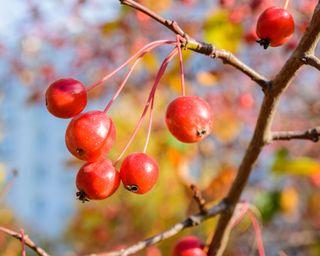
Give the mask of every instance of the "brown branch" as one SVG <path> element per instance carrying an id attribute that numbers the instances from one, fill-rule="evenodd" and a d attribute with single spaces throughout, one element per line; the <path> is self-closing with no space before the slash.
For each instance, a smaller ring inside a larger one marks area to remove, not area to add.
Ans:
<path id="1" fill-rule="evenodd" d="M 228 204 L 228 210 L 222 213 L 217 225 L 215 234 L 210 244 L 208 254 L 209 256 L 222 255 L 224 251 L 220 250 L 221 244 L 231 217 L 232 217 L 235 206 L 239 200 L 244 189 L 253 167 L 265 144 L 270 140 L 271 134 L 270 129 L 279 100 L 281 95 L 289 85 L 296 73 L 304 63 L 301 60 L 301 56 L 313 55 L 315 48 L 318 43 L 320 34 L 320 1 L 319 1 L 314 13 L 309 27 L 303 36 L 298 46 L 289 58 L 278 74 L 275 77 L 272 82 L 272 87 L 266 93 L 261 108 L 253 136 L 247 149 L 234 182 L 227 196 L 226 201 Z"/>
<path id="2" fill-rule="evenodd" d="M 45 250 L 35 244 L 28 236 L 24 234 L 23 237 L 24 244 L 27 246 L 39 255 L 42 256 L 50 256 Z M 0 231 L 9 235 L 19 240 L 20 241 L 22 241 L 22 234 L 16 232 L 6 228 L 0 226 Z"/>
<path id="3" fill-rule="evenodd" d="M 315 142 L 318 142 L 320 137 L 320 127 L 315 127 L 317 128 L 310 129 L 306 131 L 296 131 L 272 132 L 272 140 L 291 140 L 295 139 L 308 140 Z"/>
<path id="4" fill-rule="evenodd" d="M 193 197 L 194 199 L 198 205 L 200 212 L 206 214 L 208 211 L 206 204 L 206 200 L 204 199 L 202 194 L 198 187 L 196 185 L 192 184 L 190 187 L 193 193 Z"/>
<path id="5" fill-rule="evenodd" d="M 225 50 L 221 50 L 216 48 L 211 44 L 206 43 L 198 41 L 191 37 L 183 31 L 181 27 L 174 21 L 166 19 L 159 15 L 154 12 L 148 8 L 132 0 L 119 0 L 121 4 L 131 7 L 135 9 L 144 13 L 159 23 L 163 25 L 176 34 L 180 35 L 183 41 L 181 42 L 183 47 L 190 50 L 209 56 L 213 58 L 217 58 L 222 59 L 223 63 L 228 64 L 232 66 L 240 71 L 245 74 L 259 85 L 264 91 L 270 87 L 270 81 L 265 77 L 260 74 L 253 69 L 248 66 L 231 53 Z"/>
<path id="6" fill-rule="evenodd" d="M 224 201 L 221 201 L 220 203 L 208 209 L 206 213 L 200 213 L 193 215 L 189 216 L 188 218 L 183 221 L 176 224 L 172 227 L 152 237 L 145 240 L 139 242 L 125 249 L 120 250 L 107 253 L 92 254 L 89 256 L 124 256 L 132 254 L 144 249 L 159 242 L 169 238 L 177 234 L 183 230 L 187 228 L 196 226 L 208 219 L 213 217 L 226 210 L 226 205 Z"/>
<path id="7" fill-rule="evenodd" d="M 301 58 L 301 59 L 303 63 L 311 66 L 315 68 L 320 71 L 320 59 L 314 55 L 305 55 L 305 56 Z"/>

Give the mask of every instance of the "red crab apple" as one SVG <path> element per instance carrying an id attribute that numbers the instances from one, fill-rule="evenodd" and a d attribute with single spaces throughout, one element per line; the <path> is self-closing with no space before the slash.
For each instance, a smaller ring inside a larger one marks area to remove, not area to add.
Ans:
<path id="1" fill-rule="evenodd" d="M 211 108 L 209 104 L 203 99 L 197 96 L 181 96 L 172 101 L 167 108 L 166 115 L 166 123 L 169 130 L 173 136 L 182 142 L 189 143 L 193 143 L 199 141 L 203 139 L 209 135 L 212 129 L 212 122 L 213 116 Z"/>
<path id="2" fill-rule="evenodd" d="M 120 170 L 120 175 L 122 182 L 127 190 L 139 194 L 143 194 L 149 192 L 154 186 L 158 178 L 159 170 L 157 162 L 151 157 L 144 153 L 132 153 L 125 158 L 122 163 Z"/>
<path id="3" fill-rule="evenodd" d="M 172 256 L 205 256 L 207 255 L 203 250 L 204 245 L 203 244 L 201 240 L 195 236 L 187 236 L 182 238 L 174 245 Z"/>
<path id="4" fill-rule="evenodd" d="M 84 202 L 90 200 L 99 200 L 104 199 L 112 195 L 117 189 L 120 183 L 120 177 L 118 172 L 112 164 L 110 160 L 103 159 L 96 162 L 87 163 L 80 168 L 76 177 L 76 186 L 78 190 L 77 195 L 78 199 Z"/>
<path id="5" fill-rule="evenodd" d="M 45 98 L 48 111 L 53 115 L 60 118 L 69 118 L 73 117 L 82 112 L 82 110 L 86 107 L 87 103 L 87 94 L 85 86 L 80 82 L 72 78 L 64 78 L 56 81 L 49 85 L 46 91 Z"/>
<path id="6" fill-rule="evenodd" d="M 72 119 L 67 128 L 65 137 L 66 145 L 69 151 L 76 157 L 82 160 L 92 162 L 97 160 L 101 158 L 106 155 L 109 151 L 114 143 L 116 134 L 115 128 L 111 118 L 107 116 L 107 114 L 102 111 L 91 111 L 84 113 L 77 116 Z"/>
<path id="7" fill-rule="evenodd" d="M 294 22 L 293 18 L 289 12 L 285 9 L 278 7 L 269 7 L 260 15 L 257 22 L 256 31 L 257 35 L 261 39 L 257 42 L 261 45 L 266 49 L 269 45 L 273 47 L 279 46 L 283 44 L 289 40 L 292 35 L 294 31 Z"/>

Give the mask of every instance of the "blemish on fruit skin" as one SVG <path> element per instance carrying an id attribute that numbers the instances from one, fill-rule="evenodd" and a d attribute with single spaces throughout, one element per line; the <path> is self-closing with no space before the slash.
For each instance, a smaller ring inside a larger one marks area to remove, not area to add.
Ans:
<path id="1" fill-rule="evenodd" d="M 76 151 L 79 156 L 83 156 L 85 153 L 85 151 L 83 149 L 79 148 L 77 148 Z"/>

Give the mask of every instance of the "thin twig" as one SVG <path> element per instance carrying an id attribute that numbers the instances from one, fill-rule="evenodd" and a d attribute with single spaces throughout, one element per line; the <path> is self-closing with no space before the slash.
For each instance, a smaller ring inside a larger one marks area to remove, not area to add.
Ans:
<path id="1" fill-rule="evenodd" d="M 305 56 L 301 58 L 301 59 L 303 63 L 311 66 L 315 68 L 320 71 L 320 59 L 314 55 L 305 55 Z"/>
<path id="2" fill-rule="evenodd" d="M 35 244 L 28 236 L 24 234 L 23 237 L 24 244 L 27 246 L 39 255 L 42 256 L 50 256 L 45 250 Z M 22 236 L 21 234 L 7 228 L 0 226 L 0 231 L 9 235 L 19 240 L 20 241 L 22 241 Z"/>
<path id="3" fill-rule="evenodd" d="M 208 210 L 207 213 L 200 213 L 193 215 L 189 216 L 188 218 L 183 221 L 176 224 L 172 227 L 148 239 L 139 242 L 125 249 L 120 250 L 107 253 L 92 254 L 89 256 L 126 256 L 137 252 L 145 248 L 155 244 L 159 242 L 169 238 L 177 234 L 183 230 L 190 227 L 196 226 L 206 220 L 215 216 L 224 211 L 227 207 L 226 203 L 222 201 Z"/>
<path id="4" fill-rule="evenodd" d="M 128 6 L 144 13 L 150 17 L 166 27 L 174 33 L 180 36 L 181 43 L 184 48 L 215 58 L 222 59 L 223 63 L 228 64 L 232 66 L 245 74 L 259 85 L 264 91 L 270 88 L 270 81 L 265 77 L 260 74 L 253 69 L 248 66 L 240 60 L 230 52 L 223 50 L 218 49 L 211 44 L 206 43 L 198 41 L 193 38 L 183 31 L 183 29 L 179 26 L 177 22 L 167 19 L 157 14 L 148 8 L 132 0 L 119 0 L 121 4 Z"/>
<path id="5" fill-rule="evenodd" d="M 199 209 L 201 213 L 207 213 L 208 210 L 206 205 L 206 201 L 203 197 L 202 193 L 201 192 L 197 186 L 193 184 L 192 183 L 190 187 L 193 193 L 193 197 L 196 202 L 198 205 Z"/>
<path id="6" fill-rule="evenodd" d="M 272 137 L 271 139 L 275 141 L 278 140 L 289 140 L 298 139 L 305 140 L 309 140 L 313 142 L 318 142 L 320 137 L 320 127 L 315 127 L 317 128 L 310 129 L 306 131 L 286 131 L 272 132 Z"/>

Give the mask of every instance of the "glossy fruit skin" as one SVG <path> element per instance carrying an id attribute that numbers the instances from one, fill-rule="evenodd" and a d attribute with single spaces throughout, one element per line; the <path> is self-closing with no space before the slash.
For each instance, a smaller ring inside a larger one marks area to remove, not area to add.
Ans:
<path id="1" fill-rule="evenodd" d="M 276 47 L 281 45 L 288 41 L 294 32 L 294 22 L 293 18 L 289 12 L 285 9 L 278 7 L 268 7 L 259 17 L 257 23 L 256 32 L 258 37 L 262 40 L 258 41 L 265 49 L 269 46 Z"/>
<path id="2" fill-rule="evenodd" d="M 87 163 L 80 168 L 76 177 L 76 186 L 79 191 L 77 195 L 80 201 L 87 201 L 87 199 L 95 200 L 99 200 L 104 199 L 112 195 L 116 191 L 119 186 L 120 182 L 120 177 L 119 173 L 112 164 L 110 160 L 103 159 L 96 162 Z"/>
<path id="3" fill-rule="evenodd" d="M 53 115 L 60 118 L 70 118 L 75 116 L 83 111 L 87 104 L 87 94 L 85 86 L 80 82 L 72 78 L 64 78 L 58 80 L 54 82 L 47 88 L 45 96 L 46 104 L 48 111 Z"/>
<path id="4" fill-rule="evenodd" d="M 90 111 L 79 115 L 73 118 L 70 122 L 67 128 L 65 137 L 66 145 L 69 151 L 76 157 L 80 159 L 85 161 L 92 162 L 104 157 L 110 150 L 115 141 L 116 131 L 111 118 L 107 116 L 107 114 L 102 111 Z"/>
<path id="5" fill-rule="evenodd" d="M 182 238 L 176 243 L 176 244 L 173 249 L 172 256 L 206 256 L 207 254 L 202 250 L 204 246 L 201 240 L 195 236 L 187 236 Z"/>
<path id="6" fill-rule="evenodd" d="M 159 168 L 157 162 L 152 158 L 146 154 L 137 152 L 139 153 L 133 153 L 128 155 L 123 161 L 120 170 L 120 175 L 122 182 L 127 190 L 131 191 L 131 192 L 139 194 L 143 194 L 149 192 L 154 186 L 157 181 L 159 174 Z"/>
<path id="7" fill-rule="evenodd" d="M 167 108 L 165 121 L 169 130 L 173 136 L 182 142 L 188 143 L 192 143 L 197 142 L 203 139 L 209 135 L 212 129 L 213 117 L 212 110 L 210 106 L 206 101 L 201 98 L 197 96 L 182 96 L 177 98 L 170 103 Z"/>

